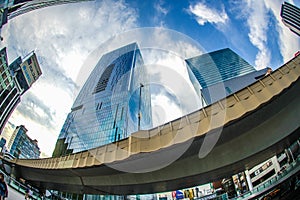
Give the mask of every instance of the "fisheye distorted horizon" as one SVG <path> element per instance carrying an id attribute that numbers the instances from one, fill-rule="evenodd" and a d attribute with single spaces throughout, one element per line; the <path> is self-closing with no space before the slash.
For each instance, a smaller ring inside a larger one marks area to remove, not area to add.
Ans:
<path id="1" fill-rule="evenodd" d="M 51 156 L 57 138 L 64 121 L 80 89 L 102 54 L 118 48 L 132 42 L 137 42 L 140 46 L 146 67 L 151 69 L 153 89 L 152 100 L 156 126 L 192 111 L 197 105 L 189 102 L 182 92 L 184 84 L 190 89 L 191 85 L 186 80 L 187 73 L 184 69 L 184 59 L 228 47 L 232 49 L 257 69 L 267 67 L 275 69 L 291 58 L 300 47 L 299 38 L 291 32 L 282 24 L 279 14 L 282 1 L 275 2 L 270 0 L 258 1 L 236 1 L 232 0 L 215 2 L 205 1 L 176 2 L 159 0 L 146 2 L 109 0 L 101 1 L 95 1 L 51 7 L 33 11 L 15 18 L 2 28 L 3 40 L 0 46 L 7 47 L 9 63 L 19 56 L 25 56 L 28 52 L 35 50 L 42 69 L 43 75 L 22 98 L 21 102 L 9 120 L 16 125 L 26 125 L 30 138 L 37 139 L 44 157 Z M 179 81 L 175 85 L 168 86 L 170 74 Z M 291 2 L 299 6 L 299 0 Z"/>

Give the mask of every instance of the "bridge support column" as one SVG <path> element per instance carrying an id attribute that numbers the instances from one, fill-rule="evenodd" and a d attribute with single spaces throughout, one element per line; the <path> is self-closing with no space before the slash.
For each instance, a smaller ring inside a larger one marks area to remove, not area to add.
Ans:
<path id="1" fill-rule="evenodd" d="M 11 164 L 11 169 L 10 176 L 15 179 L 18 180 L 19 180 L 20 176 L 20 174 L 16 168 L 17 167 L 13 164 L 12 166 Z"/>
<path id="2" fill-rule="evenodd" d="M 278 162 L 277 156 L 276 155 L 272 157 L 271 160 L 274 166 L 275 171 L 276 175 L 280 170 L 280 166 Z"/>
<path id="3" fill-rule="evenodd" d="M 253 186 L 250 175 L 249 176 L 249 171 L 247 170 L 245 170 L 246 179 L 249 190 L 250 191 L 254 190 L 253 189 Z"/>
<path id="4" fill-rule="evenodd" d="M 291 162 L 294 162 L 295 160 L 293 153 L 290 148 L 289 146 L 288 150 L 290 154 L 292 159 Z"/>
<path id="5" fill-rule="evenodd" d="M 292 155 L 291 155 L 289 150 L 287 149 L 284 150 L 286 155 L 288 159 L 288 163 L 289 163 L 293 162 Z"/>

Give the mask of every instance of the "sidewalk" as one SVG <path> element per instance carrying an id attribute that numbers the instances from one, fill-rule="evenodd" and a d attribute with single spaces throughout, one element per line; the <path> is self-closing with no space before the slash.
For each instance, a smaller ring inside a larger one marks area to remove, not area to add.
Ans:
<path id="1" fill-rule="evenodd" d="M 23 200 L 25 198 L 24 195 L 25 194 L 20 193 L 14 189 L 12 187 L 8 186 L 8 198 L 5 199 L 8 200 Z"/>

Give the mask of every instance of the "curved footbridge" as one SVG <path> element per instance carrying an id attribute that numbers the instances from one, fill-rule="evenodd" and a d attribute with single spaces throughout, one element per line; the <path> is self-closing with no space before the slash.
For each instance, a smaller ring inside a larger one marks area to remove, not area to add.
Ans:
<path id="1" fill-rule="evenodd" d="M 250 168 L 285 149 L 300 135 L 300 56 L 294 58 L 273 72 L 245 88 L 213 104 L 181 118 L 147 131 L 140 131 L 121 141 L 84 152 L 72 154 L 64 157 L 32 160 L 14 160 L 12 173 L 17 177 L 21 177 L 31 182 L 38 187 L 62 191 L 80 193 L 113 194 L 137 194 L 158 192 L 184 188 L 216 180 Z"/>

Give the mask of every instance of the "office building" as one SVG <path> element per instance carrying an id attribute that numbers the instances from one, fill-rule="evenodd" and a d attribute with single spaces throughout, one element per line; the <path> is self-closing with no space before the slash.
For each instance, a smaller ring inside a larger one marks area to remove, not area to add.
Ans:
<path id="1" fill-rule="evenodd" d="M 300 8 L 296 7 L 296 6 L 286 2 L 285 1 L 283 5 L 282 3 L 281 12 L 280 14 L 282 18 L 282 21 L 285 25 L 286 26 L 293 32 L 299 36 L 300 36 Z"/>
<path id="2" fill-rule="evenodd" d="M 252 190 L 252 188 L 264 182 L 277 175 L 280 170 L 280 166 L 276 154 L 275 156 L 254 167 L 249 170 L 248 171 L 250 178 L 251 182 L 247 183 L 250 185 L 250 190 Z"/>
<path id="3" fill-rule="evenodd" d="M 0 0 L 0 14 L 3 13 L 6 19 L 6 22 L 2 24 L 4 24 L 7 22 L 7 18 L 10 19 L 34 10 L 51 6 L 66 4 L 71 3 L 75 3 L 87 1 L 92 1 L 90 0 Z"/>
<path id="4" fill-rule="evenodd" d="M 6 48 L 3 48 L 0 52 L 0 96 L 0 133 L 1 133 L 8 119 L 12 113 L 21 99 L 21 95 L 29 89 L 35 81 L 39 78 L 42 73 L 35 53 L 32 52 L 24 58 L 19 57 L 10 65 L 8 65 L 7 60 Z"/>
<path id="5" fill-rule="evenodd" d="M 68 115 L 57 141 L 53 156 L 56 156 L 83 151 L 121 140 L 130 136 L 130 134 L 139 130 L 151 128 L 152 122 L 150 91 L 149 85 L 146 85 L 148 77 L 146 70 L 143 66 L 143 59 L 137 43 L 133 43 L 103 55 L 97 64 L 82 88 L 73 105 L 71 111 Z"/>
<path id="6" fill-rule="evenodd" d="M 19 91 L 18 88 L 15 83 L 8 65 L 7 60 L 6 48 L 3 48 L 0 52 L 0 133 L 1 133 L 3 129 L 5 124 L 13 110 L 16 106 L 19 101 L 20 103 L 20 95 L 18 95 Z"/>
<path id="7" fill-rule="evenodd" d="M 202 54 L 202 55 L 187 59 L 186 61 L 191 70 L 200 84 L 202 88 L 206 88 L 217 83 L 226 81 L 236 77 L 244 75 L 255 71 L 255 68 L 248 63 L 229 48 L 218 50 L 210 53 Z"/>
<path id="8" fill-rule="evenodd" d="M 0 136 L 0 140 L 5 141 L 5 143 L 0 145 L 1 151 L 2 153 L 7 152 L 7 145 L 11 138 L 13 134 L 16 127 L 15 125 L 8 121 L 5 126 Z"/>
<path id="9" fill-rule="evenodd" d="M 202 95 L 199 97 L 203 99 L 203 105 L 208 105 L 217 101 L 237 91 L 254 82 L 259 78 L 265 75 L 268 69 L 263 69 L 258 71 L 252 66 L 229 48 L 225 48 L 220 50 L 187 59 L 186 61 L 188 68 L 189 76 L 194 86 L 196 91 Z"/>
<path id="10" fill-rule="evenodd" d="M 27 134 L 27 129 L 22 125 L 18 126 L 17 126 L 9 142 L 8 143 L 8 149 L 11 155 L 12 155 L 17 158 L 32 159 L 34 159 L 39 158 L 40 154 L 40 149 L 39 149 L 37 140 L 34 140 L 30 138 Z"/>
<path id="11" fill-rule="evenodd" d="M 285 171 L 289 166 L 292 163 L 300 156 L 300 142 L 298 138 L 297 140 L 283 151 L 276 155 L 275 155 L 261 163 L 251 168 L 239 173 L 232 176 L 233 181 L 234 179 L 235 189 L 238 196 L 248 191 L 251 191 L 270 180 L 274 177 L 279 175 Z"/>

